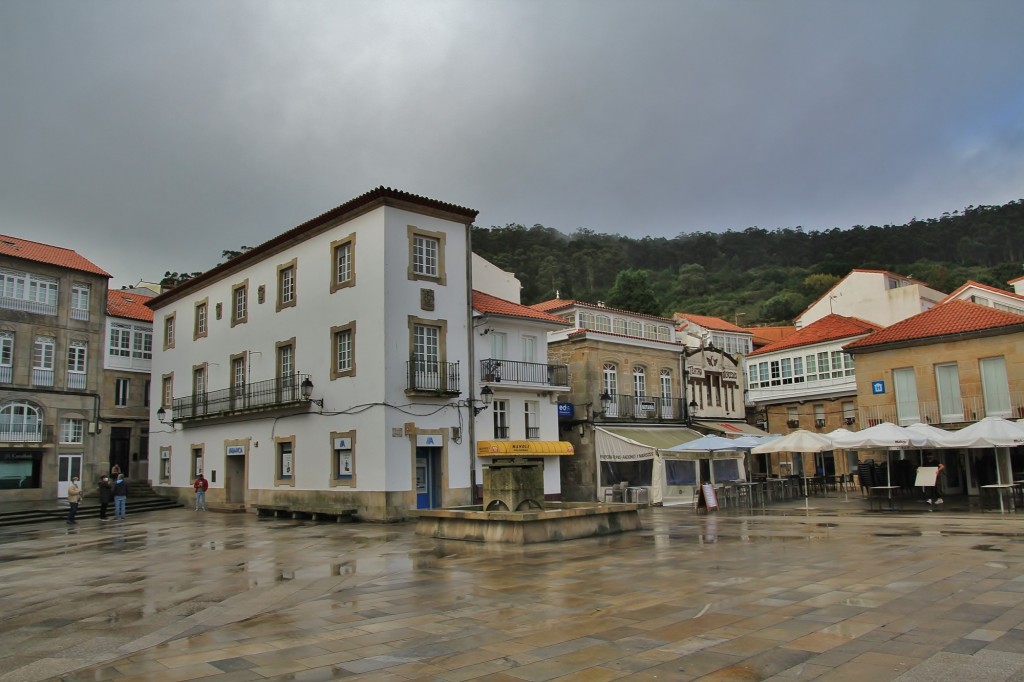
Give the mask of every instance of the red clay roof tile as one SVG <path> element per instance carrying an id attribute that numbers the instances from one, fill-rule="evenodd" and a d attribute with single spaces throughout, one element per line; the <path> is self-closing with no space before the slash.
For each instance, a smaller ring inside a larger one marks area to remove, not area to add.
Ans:
<path id="1" fill-rule="evenodd" d="M 111 275 L 73 250 L 0 234 L 0 254 L 37 262 L 49 264 L 107 277 Z"/>
<path id="2" fill-rule="evenodd" d="M 749 334 L 750 331 L 737 325 L 730 323 L 723 319 L 716 317 L 692 314 L 676 313 L 675 316 L 677 320 L 684 319 L 707 329 Z"/>
<path id="3" fill-rule="evenodd" d="M 849 344 L 844 348 L 860 350 L 896 343 L 936 338 L 969 332 L 1010 328 L 1006 331 L 1024 331 L 1024 316 L 1018 315 L 971 302 L 959 300 L 952 300 L 933 307 L 928 310 L 894 324 L 864 338 Z"/>
<path id="4" fill-rule="evenodd" d="M 503 299 L 474 289 L 472 293 L 473 299 L 473 308 L 480 313 L 536 320 L 554 323 L 564 327 L 569 324 L 566 320 L 539 310 Z"/>
<path id="5" fill-rule="evenodd" d="M 769 342 L 780 341 L 798 331 L 795 326 L 790 325 L 788 326 L 779 326 L 749 327 L 744 329 L 753 334 L 755 338 L 765 339 Z"/>
<path id="6" fill-rule="evenodd" d="M 878 331 L 880 327 L 870 322 L 856 318 L 834 314 L 830 314 L 778 341 L 751 352 L 748 357 L 760 355 L 781 350 L 839 340 Z"/>
<path id="7" fill-rule="evenodd" d="M 131 293 L 119 290 L 112 290 L 107 292 L 107 314 L 111 316 L 152 322 L 154 317 L 153 310 L 144 304 L 153 297 L 131 292 Z"/>

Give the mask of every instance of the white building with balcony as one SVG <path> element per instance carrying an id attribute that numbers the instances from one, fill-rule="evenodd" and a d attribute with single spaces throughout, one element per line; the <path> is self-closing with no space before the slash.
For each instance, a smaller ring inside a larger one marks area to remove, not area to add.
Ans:
<path id="1" fill-rule="evenodd" d="M 560 440 L 559 423 L 559 397 L 569 393 L 568 366 L 548 363 L 547 333 L 566 327 L 568 323 L 560 318 L 477 290 L 473 292 L 474 334 L 480 395 L 485 396 L 490 409 L 481 409 L 476 416 L 477 481 L 482 480 L 482 468 L 495 458 L 525 457 L 542 463 L 545 499 L 559 499 L 561 494 L 560 458 L 574 454 L 571 444 Z"/>
<path id="2" fill-rule="evenodd" d="M 468 504 L 472 499 L 473 439 L 464 433 L 474 413 L 473 385 L 469 230 L 477 211 L 382 187 L 326 212 L 151 300 L 156 330 L 150 430 L 150 476 L 155 489 L 189 499 L 196 474 L 202 470 L 210 482 L 207 500 L 213 506 L 318 514 L 354 513 L 372 520 L 404 519 L 412 510 Z"/>

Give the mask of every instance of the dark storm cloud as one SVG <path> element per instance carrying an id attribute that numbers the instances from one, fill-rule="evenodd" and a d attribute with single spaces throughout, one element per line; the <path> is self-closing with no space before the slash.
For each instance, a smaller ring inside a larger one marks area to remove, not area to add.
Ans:
<path id="1" fill-rule="evenodd" d="M 996 204 L 1024 196 L 1024 42 L 1017 36 L 1024 14 L 1019 2 L 727 2 L 192 2 L 7 0 L 0 7 L 0 231 L 75 248 L 115 274 L 115 285 L 213 266 L 225 248 L 257 244 L 380 183 L 479 209 L 481 226 L 539 222 L 556 228 L 671 236 L 686 231 L 795 226 L 811 229 L 903 222 L 977 204 Z"/>

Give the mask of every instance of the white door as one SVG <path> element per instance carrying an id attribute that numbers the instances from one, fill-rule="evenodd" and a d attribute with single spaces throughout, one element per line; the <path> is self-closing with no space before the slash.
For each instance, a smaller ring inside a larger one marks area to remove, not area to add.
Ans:
<path id="1" fill-rule="evenodd" d="M 82 455 L 60 455 L 58 459 L 58 479 L 57 498 L 66 498 L 69 485 L 72 477 L 79 477 L 81 483 Z"/>

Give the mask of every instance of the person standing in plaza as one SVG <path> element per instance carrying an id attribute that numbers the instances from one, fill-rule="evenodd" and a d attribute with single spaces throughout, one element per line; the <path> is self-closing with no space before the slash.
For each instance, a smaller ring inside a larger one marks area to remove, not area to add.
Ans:
<path id="1" fill-rule="evenodd" d="M 113 486 L 107 475 L 102 475 L 98 484 L 99 492 L 100 514 L 99 516 L 100 520 L 107 521 L 108 517 L 107 513 L 109 504 L 113 501 Z"/>
<path id="2" fill-rule="evenodd" d="M 116 462 L 111 469 L 110 477 L 115 480 L 122 474 L 122 470 Z"/>
<path id="3" fill-rule="evenodd" d="M 126 503 L 128 487 L 127 482 L 121 474 L 119 474 L 116 481 L 113 486 L 114 506 L 114 515 L 115 519 L 125 519 L 126 511 Z"/>
<path id="4" fill-rule="evenodd" d="M 209 487 L 209 483 L 202 473 L 200 473 L 194 482 L 195 498 L 195 511 L 199 511 L 201 507 L 204 512 L 207 511 L 205 500 L 205 494 Z"/>
<path id="5" fill-rule="evenodd" d="M 923 488 L 927 504 L 943 504 L 941 482 L 941 477 L 944 465 L 936 460 L 935 455 L 930 452 L 926 455 L 926 460 L 923 466 L 936 468 L 935 480 L 932 486 Z"/>
<path id="6" fill-rule="evenodd" d="M 79 478 L 73 475 L 67 491 L 67 498 L 69 505 L 68 517 L 66 523 L 69 524 L 76 524 L 76 516 L 82 494 L 79 485 Z"/>

